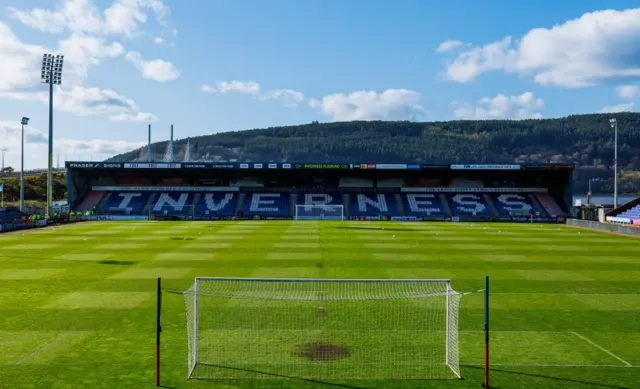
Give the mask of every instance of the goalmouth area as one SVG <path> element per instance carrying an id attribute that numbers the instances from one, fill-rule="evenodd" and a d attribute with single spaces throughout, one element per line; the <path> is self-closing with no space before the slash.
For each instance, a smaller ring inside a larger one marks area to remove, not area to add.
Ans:
<path id="1" fill-rule="evenodd" d="M 480 388 L 484 372 L 483 294 L 473 293 L 461 297 L 458 328 L 460 380 L 389 380 L 379 376 L 324 381 L 299 379 L 294 376 L 262 380 L 243 377 L 222 381 L 188 379 L 189 336 L 182 292 L 192 287 L 195 277 L 264 278 L 450 279 L 453 291 L 471 292 L 483 287 L 484 275 L 491 276 L 491 386 L 504 389 L 545 388 L 640 388 L 640 241 L 636 238 L 549 224 L 353 222 L 349 221 L 209 221 L 177 222 L 132 221 L 82 223 L 0 235 L 0 387 L 35 387 L 154 388 L 155 381 L 156 278 L 162 277 L 163 294 L 161 360 L 162 384 L 172 388 L 316 388 L 329 387 L 366 388 Z M 299 335 L 279 358 L 323 364 L 356 362 L 364 364 L 397 354 L 380 352 L 381 344 L 360 342 L 353 335 L 338 342 L 343 351 L 335 361 L 314 361 L 300 348 Z M 383 311 L 376 320 L 363 321 L 362 331 L 386 330 Z M 416 331 L 415 342 L 405 336 L 400 343 L 407 346 L 423 344 L 422 331 Z M 228 301 L 222 310 L 230 314 L 215 325 L 231 324 L 234 308 Z M 219 339 L 219 333 L 209 336 L 210 345 L 234 343 L 233 338 Z M 272 316 L 267 324 L 280 337 L 287 336 Z M 314 304 L 315 320 L 323 320 Z M 252 301 L 255 311 L 265 308 Z"/>

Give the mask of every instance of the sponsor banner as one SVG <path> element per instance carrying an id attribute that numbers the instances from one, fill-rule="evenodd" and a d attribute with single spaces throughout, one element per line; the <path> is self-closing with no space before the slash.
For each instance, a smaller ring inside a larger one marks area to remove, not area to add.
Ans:
<path id="1" fill-rule="evenodd" d="M 640 219 L 633 219 L 632 222 L 633 225 L 640 225 Z"/>
<path id="2" fill-rule="evenodd" d="M 606 216 L 606 221 L 610 222 L 621 223 L 631 224 L 632 222 L 633 221 L 629 218 L 619 217 Z"/>
<path id="3" fill-rule="evenodd" d="M 570 219 L 566 220 L 567 225 L 571 225 L 596 229 L 608 231 L 621 233 L 631 235 L 640 236 L 640 228 L 635 227 L 631 225 L 623 225 L 617 224 L 603 223 L 592 221 L 586 220 Z"/>
<path id="4" fill-rule="evenodd" d="M 261 217 L 262 220 L 293 220 L 293 217 L 287 216 L 277 217 L 279 216 L 268 216 L 264 217 Z"/>
<path id="5" fill-rule="evenodd" d="M 256 169 L 261 169 L 263 168 L 263 164 L 261 163 L 255 163 L 254 165 L 253 163 L 253 168 Z"/>
<path id="6" fill-rule="evenodd" d="M 421 220 L 426 221 L 445 221 L 445 217 L 443 216 L 425 216 L 421 218 L 423 219 Z"/>
<path id="7" fill-rule="evenodd" d="M 453 170 L 520 170 L 521 165 L 515 164 L 502 164 L 480 165 L 469 165 L 453 164 L 449 167 Z"/>
<path id="8" fill-rule="evenodd" d="M 123 168 L 140 169 L 181 169 L 181 163 L 125 163 Z"/>
<path id="9" fill-rule="evenodd" d="M 243 216 L 225 216 L 221 219 L 224 220 L 252 220 L 252 218 Z"/>
<path id="10" fill-rule="evenodd" d="M 409 193 L 497 193 L 506 193 L 504 194 L 513 193 L 547 193 L 549 189 L 541 188 L 462 188 L 440 187 L 429 188 L 413 187 L 402 187 L 399 191 Z"/>
<path id="11" fill-rule="evenodd" d="M 188 186 L 93 186 L 92 191 L 108 191 L 131 192 L 204 192 L 239 192 L 239 187 L 210 187 L 198 186 L 194 187 Z"/>
<path id="12" fill-rule="evenodd" d="M 66 165 L 67 168 L 72 168 L 95 169 L 101 168 L 114 169 L 119 169 L 124 167 L 122 163 L 102 163 L 89 162 L 91 163 L 83 162 L 67 162 Z"/>
<path id="13" fill-rule="evenodd" d="M 93 215 L 89 216 L 85 216 L 83 220 L 96 221 L 135 221 L 148 220 L 148 216 L 132 215 Z"/>
<path id="14" fill-rule="evenodd" d="M 421 167 L 421 165 L 419 164 L 408 164 L 407 167 L 407 169 L 420 169 Z"/>
<path id="15" fill-rule="evenodd" d="M 292 164 L 288 163 L 283 163 L 282 166 L 283 169 L 290 169 L 292 168 Z"/>
<path id="16" fill-rule="evenodd" d="M 407 169 L 407 165 L 405 164 L 376 164 L 376 169 L 398 170 L 405 170 Z"/>
<path id="17" fill-rule="evenodd" d="M 217 216 L 203 215 L 193 216 L 193 220 L 221 220 L 221 217 Z"/>
<path id="18" fill-rule="evenodd" d="M 422 169 L 432 169 L 449 170 L 451 166 L 447 165 L 437 165 L 421 164 L 420 167 Z"/>
<path id="19" fill-rule="evenodd" d="M 420 217 L 412 216 L 393 216 L 389 219 L 392 221 L 420 221 L 424 220 Z"/>
<path id="20" fill-rule="evenodd" d="M 295 164 L 295 169 L 335 169 L 348 168 L 348 165 L 336 164 Z"/>
<path id="21" fill-rule="evenodd" d="M 237 167 L 235 164 L 213 163 L 182 163 L 182 168 L 187 169 L 233 169 Z"/>
<path id="22" fill-rule="evenodd" d="M 241 169 L 247 169 L 249 168 L 249 164 L 245 163 L 241 163 L 240 166 Z"/>
<path id="23" fill-rule="evenodd" d="M 378 216 L 353 216 L 352 215 L 351 220 L 358 221 L 377 221 L 381 220 L 381 218 L 378 214 Z"/>
<path id="24" fill-rule="evenodd" d="M 278 167 L 276 163 L 269 163 L 268 166 L 269 169 L 276 169 Z"/>
<path id="25" fill-rule="evenodd" d="M 532 164 L 530 165 L 528 164 L 523 166 L 524 169 L 543 170 L 570 170 L 574 169 L 574 165 L 570 164 Z"/>

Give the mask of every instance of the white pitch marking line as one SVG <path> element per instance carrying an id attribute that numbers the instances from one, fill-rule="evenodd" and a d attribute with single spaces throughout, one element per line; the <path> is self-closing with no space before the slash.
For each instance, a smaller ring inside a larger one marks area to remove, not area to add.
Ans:
<path id="1" fill-rule="evenodd" d="M 16 361 L 13 365 L 17 365 L 19 364 L 23 361 L 31 357 L 36 355 L 45 348 L 50 345 L 57 342 L 61 339 L 73 331 L 68 331 L 64 333 L 59 335 L 53 339 L 48 342 L 47 342 L 32 352 Z"/>
<path id="2" fill-rule="evenodd" d="M 610 365 L 601 365 L 579 364 L 509 364 L 491 363 L 491 366 L 510 367 L 565 367 L 588 368 L 625 368 L 625 369 L 629 367 L 634 368 L 638 368 L 639 366 L 632 366 Z M 484 366 L 484 364 L 470 364 L 460 363 L 461 366 Z"/>
<path id="3" fill-rule="evenodd" d="M 571 333 L 584 340 L 615 358 L 623 363 L 628 367 L 632 367 L 632 364 L 631 364 L 618 356 L 602 347 L 589 339 L 575 332 L 571 332 Z"/>

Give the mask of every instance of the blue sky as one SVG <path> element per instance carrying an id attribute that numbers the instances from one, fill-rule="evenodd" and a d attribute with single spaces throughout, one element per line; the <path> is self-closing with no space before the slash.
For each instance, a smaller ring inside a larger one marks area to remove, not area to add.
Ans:
<path id="1" fill-rule="evenodd" d="M 19 122 L 22 115 L 32 118 L 27 131 L 26 168 L 46 167 L 47 111 L 46 86 L 39 83 L 39 63 L 42 52 L 66 54 L 62 86 L 55 91 L 54 153 L 62 160 L 99 160 L 145 143 L 147 124 L 152 123 L 154 141 L 169 138 L 169 126 L 174 123 L 176 139 L 216 132 L 322 121 L 363 120 L 406 120 L 435 121 L 461 119 L 549 118 L 581 113 L 634 111 L 640 98 L 640 9 L 633 9 L 638 1 L 539 1 L 533 2 L 452 0 L 444 2 L 425 0 L 376 1 L 346 0 L 219 0 L 0 0 L 0 149 L 7 147 L 5 165 L 19 165 Z"/>

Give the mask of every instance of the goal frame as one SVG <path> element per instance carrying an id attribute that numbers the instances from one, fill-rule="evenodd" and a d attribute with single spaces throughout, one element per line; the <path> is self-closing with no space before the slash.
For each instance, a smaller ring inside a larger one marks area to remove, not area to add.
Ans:
<path id="1" fill-rule="evenodd" d="M 344 204 L 319 204 L 313 205 L 295 204 L 294 220 L 340 220 L 344 221 L 345 219 Z M 325 217 L 324 215 L 312 216 L 300 216 L 298 211 L 300 207 L 309 208 L 319 208 L 323 209 L 330 208 L 340 208 L 340 216 L 333 216 Z"/>
<path id="2" fill-rule="evenodd" d="M 249 277 L 245 278 L 241 277 L 195 277 L 193 286 L 181 294 L 193 294 L 193 328 L 192 339 L 187 339 L 193 343 L 188 345 L 188 349 L 192 350 L 192 355 L 188 354 L 188 363 L 189 369 L 187 379 L 191 379 L 195 370 L 198 365 L 199 313 L 199 308 L 200 282 L 205 281 L 229 281 L 252 282 L 302 282 L 331 283 L 438 283 L 446 285 L 445 345 L 445 364 L 454 374 L 458 379 L 462 379 L 459 369 L 459 364 L 457 370 L 450 365 L 449 350 L 451 337 L 449 312 L 452 304 L 451 298 L 455 295 L 462 296 L 465 294 L 457 292 L 452 289 L 450 279 L 356 279 L 334 278 L 254 278 Z M 456 331 L 454 340 L 458 345 L 458 331 Z M 193 356 L 193 363 L 189 359 Z M 187 327 L 189 324 L 189 320 L 187 320 Z"/>

